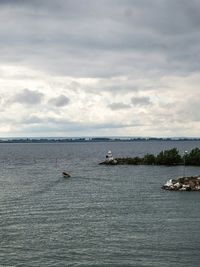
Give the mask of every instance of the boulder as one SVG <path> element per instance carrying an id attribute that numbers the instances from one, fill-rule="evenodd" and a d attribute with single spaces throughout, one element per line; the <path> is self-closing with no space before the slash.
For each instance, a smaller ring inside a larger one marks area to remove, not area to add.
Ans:
<path id="1" fill-rule="evenodd" d="M 183 191 L 200 191 L 200 177 L 198 176 L 192 176 L 190 177 L 180 177 L 175 179 L 171 179 L 166 182 L 161 188 L 165 190 Z"/>

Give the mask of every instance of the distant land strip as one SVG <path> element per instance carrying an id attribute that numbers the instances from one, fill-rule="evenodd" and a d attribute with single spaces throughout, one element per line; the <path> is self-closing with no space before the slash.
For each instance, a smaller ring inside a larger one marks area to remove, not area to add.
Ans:
<path id="1" fill-rule="evenodd" d="M 73 138 L 0 138 L 0 143 L 60 143 L 79 142 L 124 142 L 143 141 L 200 141 L 200 138 L 184 138 L 180 137 L 176 138 L 163 138 L 149 137 L 145 138 L 141 137 L 126 138 L 122 137 L 117 138 L 107 137 L 84 137 L 82 138 L 77 137 Z"/>

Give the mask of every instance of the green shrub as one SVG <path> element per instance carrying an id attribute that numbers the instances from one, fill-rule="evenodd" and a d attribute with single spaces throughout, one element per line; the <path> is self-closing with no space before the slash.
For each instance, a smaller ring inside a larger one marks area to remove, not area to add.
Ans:
<path id="1" fill-rule="evenodd" d="M 156 164 L 156 157 L 152 154 L 146 154 L 143 159 L 143 163 L 148 165 L 152 165 Z"/>
<path id="2" fill-rule="evenodd" d="M 200 164 L 200 150 L 199 148 L 196 148 L 192 149 L 190 153 L 186 155 L 185 156 L 185 164 L 188 165 L 195 165 L 199 166 Z M 184 158 L 183 159 L 184 161 Z"/>
<path id="3" fill-rule="evenodd" d="M 141 164 L 142 160 L 140 157 L 136 157 L 132 158 L 127 158 L 126 161 L 127 159 L 127 164 L 131 164 L 136 165 Z"/>
<path id="4" fill-rule="evenodd" d="M 162 151 L 157 155 L 156 160 L 156 164 L 161 165 L 177 165 L 181 163 L 182 163 L 182 159 L 180 155 L 179 154 L 178 150 L 175 148 L 172 149 L 163 151 Z"/>

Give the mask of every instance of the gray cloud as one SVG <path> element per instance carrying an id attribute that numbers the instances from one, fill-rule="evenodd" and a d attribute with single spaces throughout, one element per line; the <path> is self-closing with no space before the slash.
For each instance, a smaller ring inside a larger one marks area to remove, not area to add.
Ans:
<path id="1" fill-rule="evenodd" d="M 43 122 L 51 124 L 53 131 L 59 128 L 66 131 L 92 129 L 97 131 L 114 127 L 118 129 L 128 127 L 132 117 L 132 110 L 138 113 L 138 125 L 146 125 L 145 122 L 151 123 L 152 127 L 157 121 L 165 127 L 165 121 L 172 129 L 175 124 L 181 129 L 185 125 L 184 121 L 198 123 L 199 117 L 197 110 L 198 104 L 190 99 L 188 103 L 178 103 L 180 94 L 178 92 L 188 76 L 192 80 L 187 80 L 189 93 L 184 94 L 184 98 L 199 99 L 196 89 L 200 79 L 195 77 L 200 71 L 200 1 L 196 0 L 85 0 L 0 0 L 0 36 L 1 66 L 5 66 L 4 70 L 0 70 L 1 84 L 7 84 L 3 97 L 0 101 L 2 107 L 1 113 L 6 113 L 11 120 L 18 107 L 4 107 L 9 102 L 24 104 L 23 109 L 23 114 L 29 114 L 30 109 L 25 110 L 30 106 L 41 103 L 43 98 L 48 95 L 49 101 L 47 107 L 40 106 L 38 113 L 27 118 L 27 124 L 35 127 L 39 132 Z M 118 110 L 124 110 L 128 115 L 124 120 L 124 125 L 120 124 L 121 117 L 117 118 L 108 125 L 104 111 L 105 103 L 110 103 L 107 107 L 113 110 L 112 114 Z M 53 107 L 66 107 L 70 102 L 69 98 L 73 100 L 72 104 L 76 110 L 69 115 L 73 122 L 66 122 L 67 126 L 62 123 L 63 110 Z M 48 89 L 43 89 L 45 95 L 36 90 L 25 89 L 18 92 L 7 102 L 6 90 L 18 90 L 14 87 L 22 88 L 44 88 L 46 84 Z M 46 112 L 46 116 L 60 116 L 60 122 L 49 119 L 45 121 L 39 112 Z M 84 110 L 90 118 L 90 124 L 78 122 L 87 120 L 80 112 L 80 110 Z M 175 105 L 171 108 L 160 105 L 169 102 Z M 94 103 L 100 103 L 97 116 Z M 149 114 L 145 113 L 144 107 L 149 107 Z M 57 97 L 50 98 L 55 90 Z M 102 124 L 95 123 L 99 118 Z M 75 105 L 76 98 L 79 105 Z M 40 83 L 41 87 L 34 85 Z M 131 102 L 129 106 L 127 100 Z M 61 94 L 65 92 L 66 96 Z"/>
<path id="2" fill-rule="evenodd" d="M 148 97 L 133 97 L 132 96 L 131 101 L 134 106 L 146 106 L 151 104 L 150 98 Z"/>
<path id="3" fill-rule="evenodd" d="M 51 98 L 49 101 L 49 103 L 57 107 L 63 107 L 68 105 L 70 101 L 70 99 L 64 95 L 61 95 L 55 98 Z"/>
<path id="4" fill-rule="evenodd" d="M 125 104 L 121 102 L 116 102 L 118 103 L 112 103 L 109 105 L 107 106 L 112 110 L 118 110 L 127 109 L 131 108 L 131 106 L 127 104 Z"/>
<path id="5" fill-rule="evenodd" d="M 0 13 L 0 42 L 0 47 L 3 52 L 2 61 L 6 62 L 11 61 L 18 62 L 64 75 L 87 77 L 107 77 L 127 74 L 131 75 L 136 71 L 145 73 L 152 72 L 185 74 L 200 69 L 200 37 L 198 33 L 200 28 L 200 1 L 193 0 L 189 1 L 183 0 L 174 1 L 170 0 L 154 1 L 145 0 L 121 1 L 117 0 L 85 1 L 60 0 L 56 1 L 9 1 L 0 1 L 4 4 Z M 8 15 L 12 13 L 12 21 L 5 25 Z M 5 2 L 9 3 L 4 9 Z"/>
<path id="6" fill-rule="evenodd" d="M 189 122 L 194 122 L 198 123 L 200 120 L 200 113 L 198 112 L 199 108 L 199 99 L 200 95 L 198 94 L 199 95 L 195 98 L 192 98 L 190 97 L 186 99 L 181 102 L 181 105 L 179 105 L 176 111 L 176 117 L 178 121 L 184 124 L 186 124 Z"/>
<path id="7" fill-rule="evenodd" d="M 29 115 L 31 116 L 28 116 L 24 118 L 21 119 L 21 123 L 26 124 L 32 124 L 30 125 L 35 124 L 41 124 L 45 121 L 43 119 L 38 116 L 34 115 Z"/>
<path id="8" fill-rule="evenodd" d="M 15 94 L 11 100 L 13 102 L 22 104 L 33 105 L 41 103 L 43 96 L 44 96 L 43 93 L 40 92 L 36 90 L 23 89 L 22 92 Z"/>

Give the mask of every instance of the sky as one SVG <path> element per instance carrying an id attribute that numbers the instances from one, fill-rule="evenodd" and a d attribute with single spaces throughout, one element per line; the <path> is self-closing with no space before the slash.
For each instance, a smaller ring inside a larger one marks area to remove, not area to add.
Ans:
<path id="1" fill-rule="evenodd" d="M 200 114 L 199 109 L 200 89 L 200 0 L 55 0 L 0 0 L 0 137 L 58 137 L 91 136 L 192 137 L 199 137 L 200 129 Z"/>

